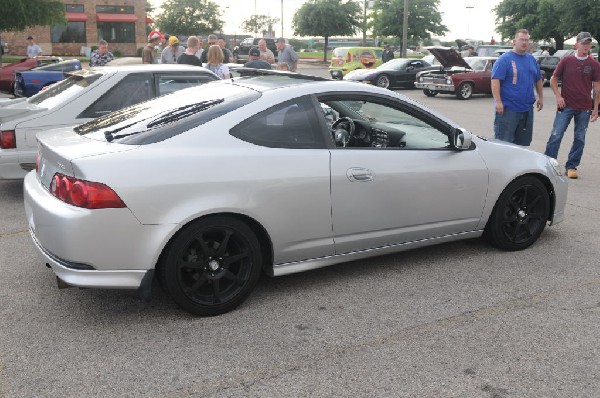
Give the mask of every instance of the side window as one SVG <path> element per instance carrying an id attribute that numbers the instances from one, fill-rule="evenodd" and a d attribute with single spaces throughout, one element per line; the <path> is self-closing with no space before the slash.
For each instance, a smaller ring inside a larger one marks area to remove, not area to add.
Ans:
<path id="1" fill-rule="evenodd" d="M 145 73 L 143 74 L 131 74 L 127 76 L 111 88 L 89 107 L 80 114 L 77 118 L 96 118 L 120 109 L 146 101 L 154 97 L 153 78 L 152 74 Z"/>
<path id="2" fill-rule="evenodd" d="M 230 131 L 231 135 L 247 142 L 262 146 L 274 148 L 326 148 L 323 132 L 312 101 L 307 97 L 303 97 L 276 106 L 260 113 L 248 119 L 236 126 Z M 323 117 L 321 113 L 318 117 Z"/>
<path id="3" fill-rule="evenodd" d="M 206 83 L 213 80 L 210 76 L 176 76 L 178 77 L 170 76 L 158 76 L 158 96 L 167 94 L 187 88 L 196 86 L 202 84 Z"/>
<path id="4" fill-rule="evenodd" d="M 377 99 L 366 100 L 357 98 L 349 99 L 344 98 L 336 99 L 326 98 L 320 101 L 322 105 L 332 108 L 342 120 L 334 123 L 333 137 L 337 147 L 341 149 L 356 148 L 382 150 L 380 149 L 399 148 L 409 150 L 436 150 L 449 148 L 449 139 L 446 131 L 450 128 L 440 121 L 430 120 L 409 108 L 405 111 L 401 106 Z"/>

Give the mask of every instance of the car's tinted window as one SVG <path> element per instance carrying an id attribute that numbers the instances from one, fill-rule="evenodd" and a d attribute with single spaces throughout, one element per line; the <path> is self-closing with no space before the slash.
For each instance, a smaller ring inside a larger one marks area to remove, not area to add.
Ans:
<path id="1" fill-rule="evenodd" d="M 141 73 L 137 74 L 132 74 L 128 75 L 115 85 L 95 102 L 78 116 L 78 118 L 96 118 L 123 108 L 148 100 L 154 97 L 154 82 L 153 75 L 149 73 Z"/>
<path id="2" fill-rule="evenodd" d="M 158 78 L 158 96 L 167 94 L 187 88 L 199 85 L 217 79 L 209 75 L 203 76 L 169 76 L 165 75 Z"/>
<path id="3" fill-rule="evenodd" d="M 240 139 L 257 145 L 274 148 L 325 148 L 325 142 L 322 129 L 318 121 L 313 103 L 307 96 L 280 104 L 256 115 L 234 127 L 231 131 L 231 135 Z"/>
<path id="4" fill-rule="evenodd" d="M 78 75 L 71 76 L 64 80 L 51 86 L 46 91 L 41 91 L 37 94 L 31 97 L 28 101 L 33 104 L 37 105 L 41 107 L 50 109 L 56 106 L 64 103 L 67 99 L 78 95 L 103 75 L 99 73 L 94 74 Z"/>
<path id="5" fill-rule="evenodd" d="M 230 113 L 260 98 L 261 94 L 257 91 L 242 87 L 230 85 L 223 85 L 218 82 L 213 82 L 199 89 L 196 87 L 184 90 L 174 94 L 167 95 L 111 113 L 76 127 L 74 131 L 91 139 L 113 142 L 122 144 L 141 145 L 154 143 L 162 141 L 192 129 L 214 119 Z M 206 130 L 195 130 L 195 134 L 203 134 Z"/>

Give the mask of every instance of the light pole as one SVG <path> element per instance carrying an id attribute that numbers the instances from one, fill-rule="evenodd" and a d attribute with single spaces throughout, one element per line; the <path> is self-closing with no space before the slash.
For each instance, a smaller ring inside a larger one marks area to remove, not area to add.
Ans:
<path id="1" fill-rule="evenodd" d="M 471 10 L 474 9 L 474 6 L 466 6 L 466 9 L 468 9 L 468 13 L 467 30 L 467 39 L 469 38 L 470 34 L 470 24 Z"/>
<path id="2" fill-rule="evenodd" d="M 283 17 L 284 13 L 283 12 L 283 0 L 281 0 L 281 37 L 284 37 L 284 21 Z"/>
<path id="3" fill-rule="evenodd" d="M 403 26 L 403 35 L 402 40 L 401 57 L 405 59 L 407 51 L 407 43 L 408 21 L 408 0 L 404 0 L 404 5 Z"/>

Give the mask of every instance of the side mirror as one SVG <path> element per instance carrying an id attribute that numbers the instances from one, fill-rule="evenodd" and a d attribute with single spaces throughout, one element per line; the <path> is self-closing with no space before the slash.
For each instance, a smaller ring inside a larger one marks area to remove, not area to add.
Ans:
<path id="1" fill-rule="evenodd" d="M 470 148 L 472 143 L 472 133 L 461 128 L 457 128 L 452 130 L 450 137 L 451 146 L 455 149 L 460 150 L 465 150 Z"/>

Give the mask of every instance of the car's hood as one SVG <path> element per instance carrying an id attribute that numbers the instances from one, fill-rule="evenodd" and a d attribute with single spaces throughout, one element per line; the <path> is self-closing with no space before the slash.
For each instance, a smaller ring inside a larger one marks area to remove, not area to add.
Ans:
<path id="1" fill-rule="evenodd" d="M 366 77 L 367 76 L 371 75 L 376 71 L 373 69 L 357 69 L 355 70 L 350 72 L 343 78 L 346 80 L 354 80 Z"/>
<path id="2" fill-rule="evenodd" d="M 443 47 L 435 46 L 433 47 L 427 47 L 427 50 L 441 63 L 444 68 L 459 67 L 463 67 L 469 69 L 471 68 L 457 51 L 448 47 Z"/>

